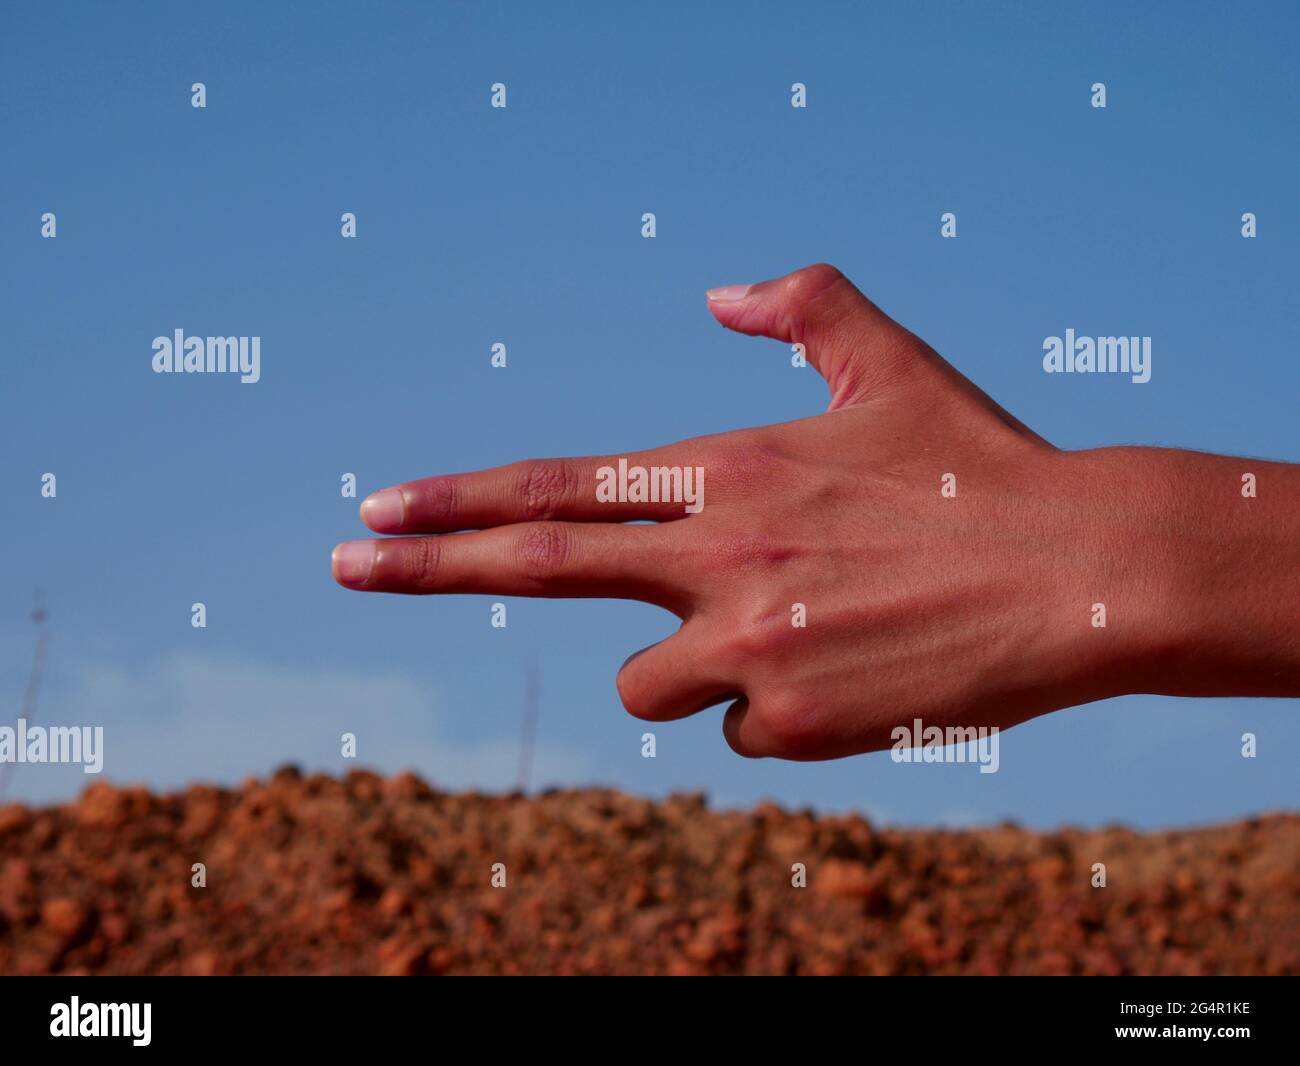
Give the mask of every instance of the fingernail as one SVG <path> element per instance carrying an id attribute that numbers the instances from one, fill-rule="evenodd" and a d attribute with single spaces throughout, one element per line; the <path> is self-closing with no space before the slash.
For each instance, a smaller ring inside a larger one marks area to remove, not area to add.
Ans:
<path id="1" fill-rule="evenodd" d="M 712 302 L 729 302 L 741 300 L 746 296 L 752 286 L 748 285 L 730 285 L 707 290 L 707 298 Z"/>
<path id="2" fill-rule="evenodd" d="M 370 576 L 375 556 L 375 547 L 372 541 L 353 541 L 340 544 L 333 550 L 332 563 L 334 575 L 339 582 L 348 585 L 361 585 L 366 583 Z"/>
<path id="3" fill-rule="evenodd" d="M 404 500 L 400 490 L 389 488 L 372 494 L 363 501 L 360 510 L 362 521 L 376 531 L 387 531 L 400 529 L 404 518 Z"/>

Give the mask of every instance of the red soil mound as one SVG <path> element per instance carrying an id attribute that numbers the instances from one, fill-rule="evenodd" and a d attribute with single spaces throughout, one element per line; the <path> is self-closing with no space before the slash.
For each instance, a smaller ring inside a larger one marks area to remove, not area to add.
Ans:
<path id="1" fill-rule="evenodd" d="M 76 803 L 48 809 L 0 808 L 0 973 L 1140 973 L 1300 973 L 1300 815 L 1280 815 L 1206 829 L 1150 834 L 1114 829 L 1041 834 L 1010 827 L 958 832 L 876 829 L 859 817 L 821 817 L 765 805 L 749 812 L 713 812 L 698 795 L 652 802 L 609 791 L 556 792 L 534 797 L 436 793 L 416 777 L 352 773 L 343 781 L 286 770 L 233 791 L 196 786 L 173 796 L 95 784 Z M 1091 887 L 1094 863 L 1105 863 L 1107 887 Z M 192 887 L 194 863 L 206 867 L 206 887 Z M 795 863 L 805 867 L 807 888 L 791 885 Z M 505 888 L 491 885 L 495 863 L 505 864 Z"/>

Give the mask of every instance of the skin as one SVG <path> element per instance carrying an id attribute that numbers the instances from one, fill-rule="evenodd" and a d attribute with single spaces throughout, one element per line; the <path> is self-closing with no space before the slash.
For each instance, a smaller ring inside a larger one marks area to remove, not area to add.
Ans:
<path id="1" fill-rule="evenodd" d="M 834 268 L 820 263 L 773 281 L 710 291 L 709 310 L 728 329 L 806 346 L 806 357 L 830 385 L 828 412 L 800 421 L 694 439 L 626 457 L 629 465 L 705 468 L 703 511 L 685 515 L 683 504 L 598 503 L 596 471 L 620 456 L 528 461 L 472 473 L 430 477 L 381 491 L 363 501 L 360 515 L 373 532 L 403 537 L 339 544 L 332 559 L 335 579 L 348 588 L 382 592 L 633 598 L 662 606 L 682 619 L 678 632 L 627 660 L 616 678 L 622 703 L 636 718 L 666 722 L 727 702 L 722 732 L 742 756 L 824 760 L 888 747 L 896 725 L 1007 727 L 1052 710 L 1137 692 L 1192 696 L 1300 696 L 1300 466 L 1172 450 L 1124 447 L 1072 452 L 1058 450 L 1011 416 L 914 335 L 888 318 Z M 1257 476 L 1257 497 L 1241 496 L 1245 472 Z M 806 605 L 806 627 L 791 625 L 795 603 Z M 939 491 L 946 473 L 956 475 L 956 496 Z M 1093 626 L 1097 603 L 1105 604 L 1106 627 Z"/>

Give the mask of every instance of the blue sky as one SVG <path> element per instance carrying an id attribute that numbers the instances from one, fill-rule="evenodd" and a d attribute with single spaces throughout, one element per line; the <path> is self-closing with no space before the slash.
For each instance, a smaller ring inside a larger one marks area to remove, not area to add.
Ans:
<path id="1" fill-rule="evenodd" d="M 776 343 L 726 334 L 710 318 L 702 291 L 828 260 L 1036 431 L 1062 447 L 1151 443 L 1298 461 L 1298 14 L 1295 4 L 1178 5 L 1176 17 L 1119 4 L 582 4 L 166 5 L 8 4 L 0 18 L 0 319 L 6 348 L 0 402 L 0 470 L 6 555 L 17 564 L 0 600 L 0 708 L 15 717 L 31 652 L 31 588 L 45 587 L 54 625 L 40 720 L 106 726 L 106 776 L 169 788 L 195 779 L 235 781 L 286 761 L 340 771 L 339 732 L 356 732 L 361 762 L 391 771 L 410 765 L 445 787 L 507 788 L 514 779 L 526 661 L 537 658 L 542 682 L 538 783 L 602 783 L 648 794 L 704 789 L 717 803 L 856 808 L 899 823 L 1187 824 L 1296 805 L 1297 701 L 1121 699 L 1047 716 L 1004 735 L 999 773 L 893 764 L 885 753 L 820 765 L 740 760 L 721 740 L 720 709 L 657 728 L 658 758 L 640 758 L 641 724 L 621 710 L 613 677 L 627 654 L 670 633 L 674 619 L 641 603 L 509 600 L 509 628 L 490 628 L 488 597 L 366 597 L 335 587 L 327 565 L 333 544 L 363 532 L 339 476 L 354 471 L 362 494 L 398 481 L 537 456 L 624 452 L 709 432 L 802 417 L 825 407 L 825 386 Z M 151 340 L 174 331 L 262 337 L 262 381 L 152 374 Z M 1065 331 L 1153 337 L 1152 381 L 1042 373 L 1042 340 Z M 36 801 L 69 796 L 88 781 L 76 768 L 22 767 L 9 795 Z M 1259 758 L 1240 758 L 1241 732 L 1259 735 Z M 357 214 L 358 240 L 339 237 L 342 212 Z M 1092 82 L 1107 83 L 1107 109 L 1088 106 Z M 957 213 L 958 239 L 939 238 L 944 211 Z M 508 85 L 508 108 L 488 106 L 493 82 Z M 508 345 L 508 369 L 488 366 L 494 342 Z M 207 604 L 208 628 L 190 628 L 192 602 Z M 40 239 L 40 216 L 57 214 L 58 238 Z M 58 474 L 58 499 L 40 498 L 44 472 Z M 789 107 L 794 81 L 808 85 L 808 108 Z M 1258 215 L 1259 237 L 1239 236 L 1245 211 Z M 189 106 L 194 81 L 207 85 L 207 109 Z M 658 236 L 640 238 L 645 211 L 657 214 Z"/>

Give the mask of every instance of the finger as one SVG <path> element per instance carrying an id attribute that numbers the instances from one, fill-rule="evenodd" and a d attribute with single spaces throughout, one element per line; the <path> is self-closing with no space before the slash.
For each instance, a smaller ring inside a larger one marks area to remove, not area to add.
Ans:
<path id="1" fill-rule="evenodd" d="M 751 285 L 732 285 L 708 291 L 710 310 L 725 327 L 750 335 L 757 335 L 804 346 L 806 357 L 826 380 L 832 393 L 831 410 L 865 399 L 881 384 L 905 370 L 909 357 L 915 358 L 917 338 L 882 312 L 833 266 L 818 263 L 780 278 Z"/>
<path id="2" fill-rule="evenodd" d="M 743 697 L 728 707 L 723 719 L 723 733 L 725 739 L 734 752 L 747 758 L 768 758 L 780 750 L 780 746 L 764 727 L 758 714 L 754 713 L 748 699 Z"/>
<path id="3" fill-rule="evenodd" d="M 361 518 L 375 532 L 393 534 L 432 533 L 486 528 L 529 521 L 623 522 L 640 519 L 670 521 L 696 512 L 703 505 L 702 456 L 684 445 L 621 456 L 532 460 L 475 472 L 431 477 L 387 488 L 369 496 L 361 505 Z"/>
<path id="4" fill-rule="evenodd" d="M 617 677 L 617 687 L 624 706 L 634 717 L 655 721 L 668 721 L 686 717 L 737 695 L 738 687 L 735 682 L 720 675 L 714 661 L 687 629 L 683 628 L 668 638 L 637 653 L 625 662 Z"/>
<path id="5" fill-rule="evenodd" d="M 536 522 L 468 533 L 346 542 L 333 551 L 333 572 L 338 583 L 356 590 L 418 594 L 469 593 L 550 597 L 605 597 L 638 599 L 674 608 L 686 605 L 687 591 L 673 582 L 683 572 L 679 557 L 657 526 Z"/>

